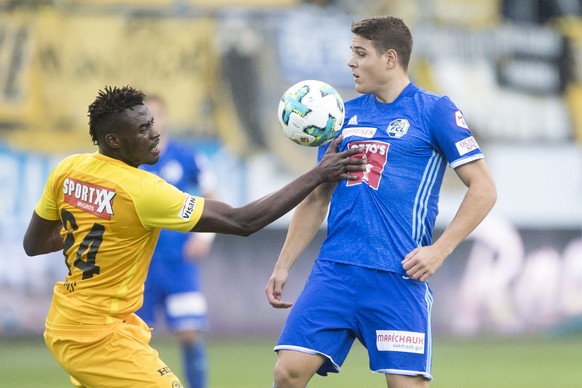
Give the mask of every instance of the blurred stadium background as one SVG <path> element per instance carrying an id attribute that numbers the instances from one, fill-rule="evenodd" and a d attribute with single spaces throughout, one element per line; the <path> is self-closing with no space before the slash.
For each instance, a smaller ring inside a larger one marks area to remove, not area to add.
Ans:
<path id="1" fill-rule="evenodd" d="M 492 215 L 459 248 L 430 282 L 435 292 L 434 335 L 451 338 L 550 338 L 580 334 L 582 325 L 582 0 L 269 0 L 0 0 L 0 341 L 41 335 L 54 281 L 65 276 L 61 253 L 28 259 L 21 248 L 22 235 L 51 167 L 67 153 L 95 151 L 88 135 L 87 107 L 104 85 L 131 85 L 166 97 L 175 134 L 207 154 L 219 176 L 221 199 L 237 206 L 280 187 L 314 163 L 315 150 L 296 146 L 283 136 L 276 119 L 278 99 L 288 86 L 302 79 L 319 79 L 334 85 L 346 99 L 354 96 L 350 71 L 345 64 L 350 54 L 351 20 L 387 13 L 402 17 L 412 29 L 415 42 L 410 72 L 416 84 L 450 96 L 462 110 L 483 149 L 497 181 L 500 199 Z M 211 325 L 210 338 L 276 338 L 287 312 L 271 309 L 262 292 L 286 233 L 289 216 L 249 238 L 218 236 L 211 258 L 204 262 L 204 287 L 208 296 Z M 323 230 L 292 272 L 286 295 L 292 300 L 300 291 L 323 235 Z M 442 194 L 438 230 L 448 223 L 461 199 L 462 189 L 455 179 L 447 179 Z"/>

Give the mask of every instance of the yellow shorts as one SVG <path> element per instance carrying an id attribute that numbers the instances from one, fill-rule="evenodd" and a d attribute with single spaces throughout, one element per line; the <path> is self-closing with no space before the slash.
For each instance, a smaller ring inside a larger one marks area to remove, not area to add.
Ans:
<path id="1" fill-rule="evenodd" d="M 68 372 L 74 385 L 78 387 L 113 388 L 139 388 L 156 387 L 179 388 L 183 387 L 178 378 L 159 357 L 158 352 L 148 345 L 151 338 L 151 329 L 137 315 L 132 314 L 127 320 L 109 325 L 97 326 L 62 324 L 68 321 L 52 308 L 48 315 L 44 336 L 45 342 L 62 367 Z"/>

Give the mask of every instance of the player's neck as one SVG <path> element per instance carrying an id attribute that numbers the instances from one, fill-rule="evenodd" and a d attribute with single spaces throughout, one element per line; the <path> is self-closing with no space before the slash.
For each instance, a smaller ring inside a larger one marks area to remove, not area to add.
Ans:
<path id="1" fill-rule="evenodd" d="M 408 75 L 402 75 L 404 76 L 397 77 L 389 81 L 384 89 L 380 93 L 376 94 L 376 99 L 383 103 L 391 103 L 395 101 L 405 88 L 409 85 L 410 81 Z"/>

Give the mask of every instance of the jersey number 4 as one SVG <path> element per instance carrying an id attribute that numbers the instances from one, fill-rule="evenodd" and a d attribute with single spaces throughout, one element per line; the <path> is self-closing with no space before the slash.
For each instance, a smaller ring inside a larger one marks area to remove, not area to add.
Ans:
<path id="1" fill-rule="evenodd" d="M 88 279 L 100 273 L 100 267 L 96 265 L 96 258 L 98 250 L 102 242 L 105 228 L 102 224 L 95 223 L 92 228 L 87 234 L 81 242 L 77 251 L 72 265 L 82 271 L 82 279 Z M 65 263 L 69 271 L 69 275 L 71 275 L 71 266 L 68 261 L 68 253 L 75 241 L 74 233 L 79 229 L 75 218 L 73 214 L 64 209 L 61 212 L 61 218 L 63 223 L 63 227 L 67 230 L 67 234 L 64 243 L 63 253 L 65 257 Z M 82 258 L 85 254 L 85 259 Z"/>

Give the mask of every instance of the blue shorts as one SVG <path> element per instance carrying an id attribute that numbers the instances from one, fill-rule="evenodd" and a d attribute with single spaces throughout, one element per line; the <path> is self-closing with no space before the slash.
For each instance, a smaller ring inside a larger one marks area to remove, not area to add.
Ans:
<path id="1" fill-rule="evenodd" d="M 430 315 L 432 304 L 432 293 L 427 283 L 409 279 L 399 274 L 321 260 L 317 260 L 302 292 L 291 310 L 274 351 L 291 350 L 314 354 L 320 354 L 328 358 L 316 373 L 325 376 L 329 371 L 338 373 L 356 337 L 367 349 L 370 361 L 370 369 L 374 372 L 415 376 L 420 375 L 430 380 L 432 347 Z"/>
<path id="2" fill-rule="evenodd" d="M 199 288 L 198 267 L 197 263 L 174 261 L 152 260 L 145 285 L 143 306 L 136 312 L 150 327 L 155 327 L 157 312 L 163 312 L 168 327 L 173 331 L 195 330 L 205 331 L 208 327 L 206 299 Z"/>

